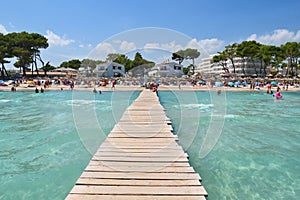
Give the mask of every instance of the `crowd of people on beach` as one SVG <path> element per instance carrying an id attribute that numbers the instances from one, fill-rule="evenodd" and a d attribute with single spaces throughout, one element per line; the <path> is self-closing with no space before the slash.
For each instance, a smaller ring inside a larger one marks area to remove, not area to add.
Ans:
<path id="1" fill-rule="evenodd" d="M 61 90 L 67 89 L 72 90 L 76 87 L 77 88 L 90 88 L 95 93 L 102 93 L 101 87 L 104 88 L 111 88 L 111 90 L 115 90 L 116 86 L 127 86 L 144 87 L 153 91 L 153 92 L 157 92 L 159 84 L 166 87 L 175 86 L 179 89 L 190 87 L 195 89 L 219 87 L 238 88 L 247 88 L 258 91 L 261 90 L 266 90 L 268 94 L 273 94 L 272 88 L 276 87 L 281 88 L 281 90 L 287 91 L 291 88 L 299 88 L 300 80 L 297 79 L 293 80 L 268 80 L 260 79 L 262 80 L 255 79 L 227 80 L 223 80 L 219 82 L 210 80 L 205 81 L 200 79 L 194 80 L 196 79 L 168 78 L 150 79 L 146 80 L 143 78 L 132 78 L 117 77 L 113 78 L 102 78 L 84 79 L 62 78 L 56 78 L 52 79 L 48 78 L 42 79 L 31 79 L 25 78 L 10 80 L 11 90 L 15 92 L 18 88 L 31 88 L 35 88 L 35 92 L 43 93 L 48 87 L 57 88 Z M 221 85 L 217 85 L 216 83 L 221 83 Z"/>

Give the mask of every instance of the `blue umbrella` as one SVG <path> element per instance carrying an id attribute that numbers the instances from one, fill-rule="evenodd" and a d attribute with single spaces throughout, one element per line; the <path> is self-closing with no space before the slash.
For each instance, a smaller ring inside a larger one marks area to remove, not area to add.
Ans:
<path id="1" fill-rule="evenodd" d="M 229 82 L 228 84 L 231 88 L 232 86 L 233 88 L 234 84 L 233 82 Z"/>
<path id="2" fill-rule="evenodd" d="M 276 81 L 272 81 L 271 84 L 272 85 L 277 85 L 277 82 Z"/>
<path id="3" fill-rule="evenodd" d="M 235 85 L 241 85 L 241 83 L 242 82 L 239 81 L 235 82 Z"/>
<path id="4" fill-rule="evenodd" d="M 215 86 L 220 87 L 223 85 L 221 82 L 215 82 Z"/>
<path id="5" fill-rule="evenodd" d="M 0 80 L 0 83 L 4 83 L 4 81 L 2 80 Z"/>
<path id="6" fill-rule="evenodd" d="M 249 84 L 245 81 L 242 83 L 245 85 Z"/>

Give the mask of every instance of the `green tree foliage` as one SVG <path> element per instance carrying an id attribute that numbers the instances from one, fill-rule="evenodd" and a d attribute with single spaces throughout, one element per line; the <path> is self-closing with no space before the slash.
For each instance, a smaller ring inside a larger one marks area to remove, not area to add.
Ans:
<path id="1" fill-rule="evenodd" d="M 21 32 L 19 33 L 10 33 L 5 36 L 8 40 L 8 46 L 12 56 L 17 57 L 17 62 L 13 65 L 18 68 L 23 69 L 23 75 L 26 76 L 26 70 L 30 69 L 29 68 L 32 63 L 32 74 L 33 72 L 34 65 L 37 72 L 38 71 L 36 62 L 38 56 L 40 59 L 40 50 L 38 50 L 42 48 L 46 49 L 48 46 L 47 38 L 37 33 L 33 33 Z"/>
<path id="2" fill-rule="evenodd" d="M 192 72 L 194 75 L 195 65 L 195 59 L 199 57 L 200 56 L 200 52 L 196 49 L 194 49 L 188 48 L 187 50 L 186 48 L 184 55 L 185 55 L 185 59 L 189 59 L 192 60 L 192 66 L 193 64 L 192 68 Z"/>
<path id="3" fill-rule="evenodd" d="M 233 73 L 235 73 L 235 67 L 234 58 L 241 58 L 243 64 L 242 69 L 243 73 L 246 74 L 244 70 L 246 62 L 252 62 L 253 67 L 257 67 L 256 66 L 255 62 L 259 62 L 260 64 L 259 74 L 262 76 L 266 76 L 266 68 L 271 66 L 276 68 L 280 65 L 286 69 L 286 75 L 290 75 L 295 76 L 299 67 L 300 49 L 300 43 L 294 42 L 288 42 L 280 47 L 271 45 L 264 45 L 259 43 L 255 41 L 244 41 L 239 44 L 235 43 L 231 45 L 226 46 L 224 51 L 220 52 L 217 56 L 213 57 L 213 62 L 217 63 L 223 66 L 227 63 L 227 58 L 232 63 L 233 69 Z M 256 68 L 255 71 L 258 72 Z"/>
<path id="4" fill-rule="evenodd" d="M 299 60 L 300 54 L 300 43 L 294 42 L 288 42 L 285 44 L 280 46 L 282 54 L 283 57 L 287 60 L 286 75 L 291 74 L 291 75 L 295 75 L 297 72 L 298 58 Z"/>
<path id="5" fill-rule="evenodd" d="M 194 63 L 195 59 L 199 57 L 200 56 L 200 52 L 196 49 L 195 49 L 187 48 L 189 49 L 181 50 L 180 50 L 174 53 L 172 53 L 172 60 L 178 61 L 179 65 L 180 64 L 185 60 L 183 59 L 190 60 L 188 59 L 192 60 L 192 73 L 194 74 L 195 67 Z"/>
<path id="6" fill-rule="evenodd" d="M 132 61 L 128 58 L 129 57 L 123 54 L 119 54 L 113 53 L 107 55 L 107 59 L 105 60 L 110 61 L 111 61 L 124 65 L 126 73 L 128 71 L 132 68 Z"/>
<path id="7" fill-rule="evenodd" d="M 83 59 L 81 62 L 81 66 L 84 67 L 89 67 L 92 69 L 90 70 L 94 70 L 95 69 L 97 65 L 104 63 L 105 63 L 105 61 L 97 60 L 87 59 Z"/>
<path id="8" fill-rule="evenodd" d="M 243 64 L 243 73 L 246 74 L 244 69 L 245 67 L 245 62 L 251 62 L 255 68 L 254 69 L 256 75 L 257 73 L 257 71 L 255 62 L 258 54 L 259 54 L 259 51 L 261 44 L 253 40 L 254 41 L 244 41 L 240 44 L 237 45 L 236 52 L 237 55 L 242 58 Z"/>
<path id="9" fill-rule="evenodd" d="M 0 70 L 2 78 L 8 75 L 7 71 L 5 67 L 5 64 L 10 62 L 6 59 L 13 57 L 13 56 L 10 49 L 9 45 L 9 41 L 7 36 L 0 33 L 0 60 L 1 66 Z"/>
<path id="10" fill-rule="evenodd" d="M 51 62 L 47 62 L 44 66 L 40 68 L 40 69 L 44 71 L 45 75 L 47 75 L 47 72 L 55 69 L 56 68 L 49 63 Z"/>
<path id="11" fill-rule="evenodd" d="M 74 60 L 66 61 L 62 62 L 59 67 L 60 68 L 64 67 L 65 68 L 70 68 L 78 70 L 79 69 L 81 65 L 81 61 L 77 59 L 72 59 Z"/>
<path id="12" fill-rule="evenodd" d="M 174 53 L 172 53 L 172 60 L 178 61 L 179 65 L 180 64 L 184 61 L 184 51 L 182 50 L 180 50 Z"/>
<path id="13" fill-rule="evenodd" d="M 232 65 L 233 69 L 233 73 L 236 73 L 235 66 L 234 58 L 237 56 L 237 45 L 238 47 L 237 43 L 233 43 L 233 44 L 226 46 L 225 45 L 225 50 L 222 52 L 225 56 L 228 60 L 229 59 Z"/>
<path id="14" fill-rule="evenodd" d="M 227 64 L 227 57 L 222 53 L 220 54 L 215 56 L 214 55 L 212 59 L 213 63 L 215 63 L 222 66 L 222 70 L 223 69 L 225 73 L 229 73 L 229 70 Z"/>

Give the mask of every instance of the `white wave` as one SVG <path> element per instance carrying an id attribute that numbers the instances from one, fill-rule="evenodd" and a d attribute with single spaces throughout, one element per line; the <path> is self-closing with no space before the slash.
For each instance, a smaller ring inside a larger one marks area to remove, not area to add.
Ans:
<path id="1" fill-rule="evenodd" d="M 201 111 L 206 111 L 210 110 L 213 106 L 213 104 L 183 104 L 179 105 L 174 105 L 175 108 L 188 109 L 199 109 Z"/>
<path id="2" fill-rule="evenodd" d="M 7 103 L 5 102 L 10 102 L 12 100 L 4 99 L 0 99 L 0 102 Z"/>

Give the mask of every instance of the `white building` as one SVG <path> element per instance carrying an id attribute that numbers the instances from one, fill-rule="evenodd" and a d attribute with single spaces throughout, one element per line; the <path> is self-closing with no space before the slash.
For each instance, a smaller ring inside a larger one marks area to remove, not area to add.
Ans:
<path id="1" fill-rule="evenodd" d="M 221 65 L 214 64 L 212 60 L 213 56 L 218 55 L 216 54 L 213 55 L 209 55 L 211 56 L 202 59 L 199 66 L 197 67 L 195 71 L 199 73 L 205 78 L 215 77 L 219 77 L 220 75 L 220 74 L 224 73 L 224 71 Z"/>
<path id="2" fill-rule="evenodd" d="M 153 67 L 151 69 L 148 73 L 148 76 L 153 77 L 181 77 L 183 74 L 183 65 L 173 62 L 163 62 L 165 63 L 157 64 Z"/>
<path id="3" fill-rule="evenodd" d="M 124 65 L 117 63 L 113 62 L 110 62 L 106 63 L 97 65 L 93 72 L 95 73 L 97 77 L 112 77 L 121 76 L 125 76 L 125 69 Z"/>
<path id="4" fill-rule="evenodd" d="M 88 77 L 92 75 L 92 69 L 89 67 L 85 67 L 83 66 L 79 68 L 78 71 L 80 77 Z"/>
<path id="5" fill-rule="evenodd" d="M 248 60 L 244 61 L 242 58 L 238 57 L 237 56 L 234 60 L 235 69 L 235 73 L 237 77 L 252 76 L 258 76 L 263 75 L 263 68 L 262 71 L 260 75 L 261 62 L 257 61 L 252 62 Z M 227 73 L 220 64 L 216 63 L 213 62 L 212 59 L 216 54 L 212 55 L 208 56 L 210 57 L 204 58 L 202 59 L 200 64 L 197 68 L 197 72 L 200 72 L 203 77 L 214 77 L 219 78 Z M 225 67 L 229 70 L 229 74 L 233 74 L 234 72 L 233 66 L 231 61 L 229 59 L 226 61 L 226 65 Z M 269 73 L 268 69 L 266 69 L 266 73 L 268 74 Z"/>

